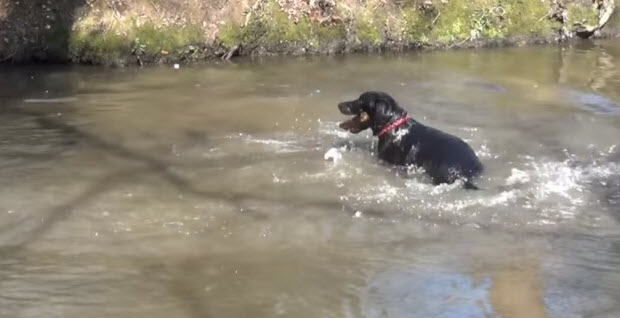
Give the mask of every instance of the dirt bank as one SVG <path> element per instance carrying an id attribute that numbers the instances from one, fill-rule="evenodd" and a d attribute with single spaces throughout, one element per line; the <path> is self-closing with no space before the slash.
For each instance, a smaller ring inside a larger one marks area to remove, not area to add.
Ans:
<path id="1" fill-rule="evenodd" d="M 562 41 L 577 37 L 611 36 L 620 33 L 613 0 L 342 0 L 29 0 L 0 0 L 0 62 L 68 62 L 119 65 L 183 62 L 216 58 L 278 54 L 294 55 L 315 54 L 334 54 L 350 52 L 469 47 Z"/>

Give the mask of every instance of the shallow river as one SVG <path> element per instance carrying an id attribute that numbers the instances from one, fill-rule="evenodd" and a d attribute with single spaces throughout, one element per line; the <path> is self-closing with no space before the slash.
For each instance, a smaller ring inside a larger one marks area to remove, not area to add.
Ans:
<path id="1" fill-rule="evenodd" d="M 95 67 L 4 67 L 0 69 L 0 317 L 442 317 L 449 318 L 472 317 L 620 317 L 620 43 L 597 42 L 560 47 L 537 47 L 336 58 L 272 59 L 192 66 L 113 70 Z M 417 120 L 461 137 L 471 144 L 487 169 L 477 183 L 483 190 L 469 192 L 456 185 L 434 187 L 421 170 L 390 168 L 373 155 L 374 140 L 368 131 L 355 136 L 339 130 L 336 123 L 346 118 L 335 108 L 338 102 L 354 98 L 367 89 L 388 91 Z M 342 161 L 326 162 L 322 155 L 332 147 L 341 148 Z"/>

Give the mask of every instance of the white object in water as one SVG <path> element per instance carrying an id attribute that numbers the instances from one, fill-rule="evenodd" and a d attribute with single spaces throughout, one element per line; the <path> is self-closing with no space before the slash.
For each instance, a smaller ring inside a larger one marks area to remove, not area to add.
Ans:
<path id="1" fill-rule="evenodd" d="M 328 161 L 332 161 L 335 163 L 341 160 L 342 159 L 342 155 L 339 149 L 337 148 L 330 148 L 324 155 L 324 159 Z"/>
<path id="2" fill-rule="evenodd" d="M 506 180 L 506 185 L 510 186 L 511 185 L 528 183 L 530 181 L 530 177 L 527 172 L 514 168 L 511 169 L 511 174 Z"/>
<path id="3" fill-rule="evenodd" d="M 174 64 L 174 69 L 179 69 L 180 67 L 180 65 L 178 64 Z"/>

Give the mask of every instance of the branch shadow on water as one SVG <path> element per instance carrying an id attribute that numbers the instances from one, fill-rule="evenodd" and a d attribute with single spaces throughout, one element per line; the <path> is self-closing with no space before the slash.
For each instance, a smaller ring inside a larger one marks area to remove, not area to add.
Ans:
<path id="1" fill-rule="evenodd" d="M 214 193 L 204 192 L 196 188 L 187 180 L 169 171 L 169 165 L 165 162 L 112 143 L 53 118 L 48 118 L 45 114 L 19 109 L 10 110 L 25 116 L 33 117 L 40 127 L 44 129 L 53 129 L 72 136 L 78 136 L 80 140 L 90 146 L 110 153 L 116 156 L 144 164 L 142 168 L 118 170 L 109 174 L 96 182 L 76 196 L 48 210 L 33 214 L 34 216 L 0 228 L 0 232 L 4 242 L 10 243 L 0 247 L 0 258 L 7 259 L 16 256 L 31 244 L 44 239 L 45 235 L 56 225 L 70 218 L 73 212 L 77 209 L 87 205 L 98 197 L 122 183 L 133 179 L 144 173 L 155 173 L 168 183 L 182 191 L 207 198 L 215 197 Z M 190 317 L 209 317 L 207 304 L 188 283 L 183 277 L 172 277 L 165 280 L 158 279 L 157 275 L 165 273 L 160 270 L 152 271 L 143 270 L 144 276 L 160 281 L 170 295 L 179 300 Z"/>
<path id="2" fill-rule="evenodd" d="M 92 147 L 120 158 L 141 164 L 143 168 L 133 171 L 121 171 L 107 176 L 75 198 L 50 210 L 46 213 L 36 214 L 38 219 L 46 219 L 45 225 L 40 225 L 36 227 L 31 239 L 25 239 L 22 243 L 10 244 L 14 247 L 27 244 L 39 238 L 57 222 L 65 219 L 70 215 L 70 211 L 86 204 L 104 192 L 123 181 L 127 180 L 127 176 L 135 175 L 141 173 L 153 173 L 166 183 L 172 186 L 182 193 L 193 195 L 200 198 L 212 200 L 224 200 L 241 209 L 245 201 L 252 200 L 267 200 L 297 208 L 308 207 L 312 206 L 329 209 L 342 209 L 340 201 L 311 200 L 296 196 L 289 196 L 282 198 L 267 198 L 263 196 L 246 193 L 240 193 L 226 189 L 208 190 L 199 188 L 189 180 L 171 171 L 172 164 L 163 160 L 141 153 L 132 150 L 120 145 L 105 140 L 97 136 L 65 123 L 54 117 L 50 117 L 43 113 L 21 109 L 13 108 L 12 112 L 32 117 L 42 129 L 53 129 L 72 136 L 78 140 Z M 49 217 L 38 217 L 45 214 Z M 207 162 L 203 165 L 207 166 L 211 163 Z M 16 225 L 10 225 L 13 229 Z"/>
<path id="3" fill-rule="evenodd" d="M 35 217 L 23 219 L 13 224 L 9 224 L 1 228 L 0 232 L 4 235 L 15 233 L 4 241 L 10 242 L 10 245 L 0 246 L 0 256 L 5 257 L 13 253 L 17 253 L 28 245 L 41 239 L 54 225 L 67 219 L 75 209 L 85 205 L 116 185 L 122 181 L 137 174 L 137 171 L 129 171 L 121 170 L 106 177 L 100 180 L 77 196 L 48 210 L 43 213 L 34 213 Z M 20 233 L 28 233 L 20 239 Z"/>
<path id="4" fill-rule="evenodd" d="M 229 189 L 206 190 L 197 186 L 191 181 L 171 171 L 173 165 L 166 161 L 152 156 L 137 152 L 61 121 L 60 119 L 40 112 L 18 108 L 9 108 L 8 112 L 32 118 L 40 128 L 55 130 L 62 134 L 67 134 L 80 143 L 122 159 L 138 163 L 137 168 L 116 170 L 98 180 L 74 197 L 44 211 L 33 213 L 31 217 L 0 227 L 0 236 L 3 242 L 9 242 L 0 247 L 0 257 L 4 259 L 17 255 L 33 243 L 43 240 L 46 234 L 58 224 L 69 219 L 74 211 L 91 203 L 99 197 L 115 187 L 145 174 L 155 175 L 166 184 L 170 185 L 181 193 L 195 196 L 202 199 L 224 201 L 241 209 L 248 200 L 259 200 L 279 204 L 284 204 L 292 208 L 317 207 L 324 209 L 339 210 L 344 208 L 339 201 L 314 200 L 295 195 L 275 198 L 246 193 L 239 193 Z M 199 290 L 193 287 L 188 278 L 179 274 L 199 267 L 181 263 L 170 268 L 161 260 L 152 260 L 156 265 L 161 264 L 162 268 L 148 269 L 142 270 L 144 276 L 156 279 L 158 275 L 173 275 L 165 279 L 158 279 L 169 294 L 180 301 L 190 317 L 209 317 L 209 307 Z M 208 167 L 209 162 L 203 164 Z"/>

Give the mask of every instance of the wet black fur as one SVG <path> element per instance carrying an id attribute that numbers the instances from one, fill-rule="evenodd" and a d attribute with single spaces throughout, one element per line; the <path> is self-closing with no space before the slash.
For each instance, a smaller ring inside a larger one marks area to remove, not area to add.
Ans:
<path id="1" fill-rule="evenodd" d="M 470 146 L 458 137 L 424 125 L 413 119 L 408 119 L 406 123 L 380 137 L 378 144 L 378 155 L 381 160 L 396 165 L 413 165 L 424 168 L 431 178 L 434 184 L 451 183 L 459 179 L 464 179 L 466 188 L 477 188 L 472 183 L 472 179 L 482 172 L 483 167 L 480 161 Z M 370 127 L 375 137 L 385 127 L 406 115 L 406 111 L 398 105 L 392 97 L 382 92 L 365 92 L 358 99 L 347 102 L 343 102 L 338 105 L 340 112 L 347 115 L 357 115 L 363 112 L 368 113 L 371 121 Z"/>

